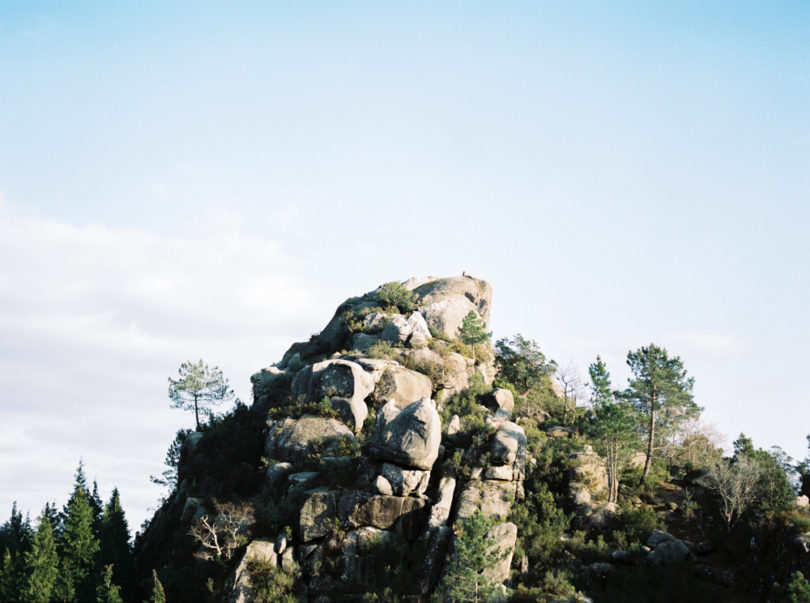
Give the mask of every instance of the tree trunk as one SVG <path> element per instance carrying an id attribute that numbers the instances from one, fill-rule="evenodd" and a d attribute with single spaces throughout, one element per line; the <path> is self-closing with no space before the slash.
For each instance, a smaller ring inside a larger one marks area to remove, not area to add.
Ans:
<path id="1" fill-rule="evenodd" d="M 196 431 L 200 431 L 199 411 L 198 408 L 198 399 L 196 395 L 195 394 L 194 401 L 195 416 L 196 424 Z"/>
<path id="2" fill-rule="evenodd" d="M 655 419 L 656 415 L 655 408 L 655 402 L 654 397 L 651 403 L 649 435 L 646 458 L 641 479 L 641 484 L 644 484 L 649 473 L 654 442 L 655 432 Z"/>

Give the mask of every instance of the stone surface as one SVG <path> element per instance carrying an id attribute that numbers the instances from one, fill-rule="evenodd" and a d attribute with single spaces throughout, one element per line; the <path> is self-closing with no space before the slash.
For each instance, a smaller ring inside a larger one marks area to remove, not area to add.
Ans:
<path id="1" fill-rule="evenodd" d="M 573 501 L 575 505 L 586 505 L 591 503 L 591 496 L 587 490 L 580 490 L 575 493 Z"/>
<path id="2" fill-rule="evenodd" d="M 649 555 L 648 558 L 651 562 L 657 565 L 671 565 L 683 561 L 687 556 L 689 552 L 687 546 L 680 540 L 674 539 L 659 543 Z"/>
<path id="3" fill-rule="evenodd" d="M 265 473 L 265 481 L 268 486 L 274 487 L 285 482 L 287 477 L 291 472 L 293 468 L 292 464 L 288 462 L 278 462 L 267 466 Z"/>
<path id="4" fill-rule="evenodd" d="M 399 534 L 410 541 L 414 540 L 423 527 L 425 523 L 429 509 L 425 500 L 414 497 L 404 497 L 388 496 L 359 491 L 345 490 L 341 495 L 338 505 L 338 517 L 352 527 L 372 526 L 381 529 L 393 529 Z"/>
<path id="5" fill-rule="evenodd" d="M 340 577 L 342 582 L 359 587 L 367 591 L 374 591 L 385 585 L 387 576 L 379 572 L 381 565 L 381 558 L 394 565 L 404 557 L 404 548 L 398 545 L 395 534 L 369 526 L 347 532 L 341 544 L 343 561 L 342 566 L 343 570 Z"/>
<path id="6" fill-rule="evenodd" d="M 465 519 L 473 515 L 476 510 L 480 509 L 482 513 L 490 519 L 503 520 L 507 517 L 512 503 L 515 499 L 516 487 L 514 482 L 509 482 L 490 480 L 471 480 L 465 484 L 459 495 L 457 515 L 457 519 Z"/>
<path id="7" fill-rule="evenodd" d="M 805 508 L 809 506 L 810 506 L 810 498 L 806 495 L 801 495 L 796 498 L 796 506 L 800 508 Z"/>
<path id="8" fill-rule="evenodd" d="M 273 566 L 277 565 L 277 561 L 273 543 L 265 540 L 255 540 L 249 543 L 243 556 L 235 571 L 231 587 L 232 591 L 231 601 L 234 603 L 247 603 L 252 600 L 252 585 L 248 568 L 248 564 L 252 561 L 265 561 L 270 562 Z"/>
<path id="9" fill-rule="evenodd" d="M 381 341 L 388 341 L 394 344 L 403 344 L 407 341 L 413 330 L 412 327 L 402 315 L 394 315 L 388 325 L 384 328 L 380 334 Z"/>
<path id="10" fill-rule="evenodd" d="M 323 490 L 311 492 L 300 509 L 299 516 L 299 534 L 301 541 L 306 542 L 326 536 L 332 531 L 337 513 L 338 505 L 337 492 Z"/>
<path id="11" fill-rule="evenodd" d="M 485 479 L 490 480 L 512 481 L 514 478 L 514 470 L 512 465 L 503 465 L 499 466 L 491 466 L 487 468 L 484 474 Z"/>
<path id="12" fill-rule="evenodd" d="M 271 393 L 275 384 L 288 377 L 287 373 L 275 366 L 270 366 L 259 371 L 250 376 L 250 380 L 252 385 L 254 402 L 263 403 L 269 401 Z"/>
<path id="13" fill-rule="evenodd" d="M 514 397 L 511 391 L 503 388 L 497 388 L 482 398 L 482 403 L 490 409 L 494 411 L 503 411 L 507 413 L 512 413 L 514 408 Z"/>
<path id="14" fill-rule="evenodd" d="M 406 469 L 390 463 L 383 463 L 381 469 L 381 475 L 389 482 L 395 496 L 408 496 L 412 494 L 422 495 L 427 488 L 430 477 L 430 471 L 420 470 Z"/>
<path id="15" fill-rule="evenodd" d="M 492 292 L 490 284 L 485 281 L 465 276 L 438 279 L 422 284 L 413 290 L 419 295 L 419 309 L 429 326 L 446 337 L 452 339 L 457 337 L 459 329 L 465 316 L 472 310 L 476 311 L 488 326 Z"/>
<path id="16" fill-rule="evenodd" d="M 191 497 L 187 497 L 181 515 L 181 521 L 188 523 L 194 523 L 207 512 L 204 502 L 201 498 Z"/>
<path id="17" fill-rule="evenodd" d="M 391 315 L 380 312 L 371 312 L 363 319 L 363 331 L 370 333 L 378 333 L 384 329 L 387 326 L 391 319 Z"/>
<path id="18" fill-rule="evenodd" d="M 274 550 L 276 554 L 283 554 L 287 548 L 288 542 L 286 533 L 282 533 L 277 536 L 274 545 Z"/>
<path id="19" fill-rule="evenodd" d="M 352 349 L 362 352 L 367 352 L 369 348 L 379 341 L 379 337 L 375 335 L 371 335 L 363 332 L 353 333 L 352 340 Z"/>
<path id="20" fill-rule="evenodd" d="M 510 522 L 506 522 L 497 524 L 491 527 L 486 536 L 487 540 L 491 543 L 487 548 L 487 552 L 491 555 L 496 555 L 499 559 L 493 567 L 484 570 L 484 575 L 488 578 L 495 584 L 499 584 L 505 581 L 508 577 L 517 537 L 517 529 L 516 525 Z"/>
<path id="21" fill-rule="evenodd" d="M 265 448 L 268 457 L 279 461 L 295 462 L 303 460 L 317 449 L 328 450 L 329 444 L 334 443 L 341 438 L 349 438 L 354 439 L 352 432 L 342 423 L 335 419 L 309 415 L 305 415 L 297 420 L 288 418 L 270 425 Z"/>
<path id="22" fill-rule="evenodd" d="M 547 429 L 546 432 L 547 436 L 557 438 L 567 438 L 571 436 L 571 431 L 567 428 L 560 426 L 555 426 Z"/>
<path id="23" fill-rule="evenodd" d="M 660 543 L 675 540 L 675 537 L 665 531 L 656 529 L 652 531 L 645 544 L 654 550 Z"/>
<path id="24" fill-rule="evenodd" d="M 441 477 L 438 488 L 436 499 L 432 506 L 428 522 L 429 527 L 433 529 L 446 525 L 450 515 L 456 484 L 455 478 L 449 476 Z"/>
<path id="25" fill-rule="evenodd" d="M 510 465 L 516 462 L 519 457 L 524 458 L 527 443 L 525 433 L 522 427 L 512 422 L 505 421 L 501 423 L 499 428 L 493 438 L 490 448 L 490 458 L 492 463 L 496 465 Z"/>
<path id="26" fill-rule="evenodd" d="M 445 430 L 445 435 L 451 437 L 458 433 L 460 430 L 461 425 L 460 423 L 460 419 L 458 415 L 453 415 Z"/>
<path id="27" fill-rule="evenodd" d="M 392 399 L 398 408 L 402 409 L 407 405 L 422 399 L 431 397 L 433 385 L 429 377 L 421 373 L 406 368 L 396 363 L 391 363 L 385 369 L 377 381 L 371 399 L 378 404 L 383 404 Z"/>
<path id="28" fill-rule="evenodd" d="M 375 478 L 373 486 L 376 492 L 383 495 L 393 495 L 393 489 L 391 484 L 383 475 L 379 475 Z"/>
<path id="29" fill-rule="evenodd" d="M 441 421 L 433 401 L 428 398 L 412 403 L 400 410 L 393 401 L 388 402 L 378 412 L 375 425 L 369 443 L 369 448 L 373 455 L 382 460 L 391 462 L 402 467 L 429 470 L 438 456 L 438 452 L 441 441 Z"/>

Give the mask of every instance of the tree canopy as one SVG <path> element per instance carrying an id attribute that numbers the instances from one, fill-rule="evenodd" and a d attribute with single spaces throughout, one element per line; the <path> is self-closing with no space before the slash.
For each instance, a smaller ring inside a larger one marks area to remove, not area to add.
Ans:
<path id="1" fill-rule="evenodd" d="M 666 350 L 650 343 L 650 345 L 628 353 L 627 362 L 632 374 L 628 381 L 628 387 L 623 394 L 635 407 L 638 412 L 647 416 L 648 420 L 644 429 L 647 440 L 646 458 L 641 480 L 646 481 L 654 453 L 682 422 L 699 414 L 701 410 L 694 402 L 692 391 L 694 379 L 688 376 L 679 357 L 670 358 Z"/>
<path id="2" fill-rule="evenodd" d="M 201 430 L 200 414 L 209 415 L 213 413 L 213 407 L 233 399 L 234 395 L 227 378 L 224 377 L 222 371 L 216 366 L 211 368 L 201 360 L 197 362 L 183 362 L 178 371 L 179 379 L 169 379 L 168 395 L 172 403 L 172 407 L 194 411 L 197 431 Z"/>

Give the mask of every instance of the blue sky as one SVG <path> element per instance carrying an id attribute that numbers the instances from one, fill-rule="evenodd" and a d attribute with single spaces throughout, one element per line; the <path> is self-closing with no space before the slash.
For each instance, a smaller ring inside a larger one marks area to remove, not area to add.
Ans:
<path id="1" fill-rule="evenodd" d="M 0 442 L 0 511 L 16 498 L 35 515 L 47 499 L 65 499 L 79 456 L 105 493 L 118 484 L 135 528 L 159 496 L 146 477 L 158 472 L 173 432 L 192 418 L 168 409 L 166 382 L 182 361 L 201 357 L 220 365 L 246 400 L 250 373 L 278 359 L 289 344 L 322 328 L 340 301 L 391 280 L 420 275 L 476 274 L 494 285 L 492 324 L 496 337 L 523 333 L 562 364 L 572 361 L 583 371 L 601 353 L 619 386 L 624 383 L 626 351 L 654 341 L 683 359 L 708 422 L 732 439 L 743 430 L 760 446 L 778 445 L 803 458 L 810 426 L 810 398 L 801 384 L 807 368 L 810 242 L 810 5 L 797 2 L 542 3 L 113 3 L 11 2 L 0 7 L 0 410 L 4 418 Z"/>

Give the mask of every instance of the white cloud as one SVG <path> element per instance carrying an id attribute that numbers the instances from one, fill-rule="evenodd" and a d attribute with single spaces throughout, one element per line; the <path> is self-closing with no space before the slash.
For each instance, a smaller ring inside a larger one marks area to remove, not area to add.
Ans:
<path id="1" fill-rule="evenodd" d="M 150 473 L 160 473 L 164 454 L 177 428 L 190 425 L 190 417 L 169 408 L 165 383 L 182 361 L 201 357 L 225 370 L 240 397 L 250 400 L 249 373 L 278 359 L 291 342 L 306 336 L 323 317 L 316 316 L 318 296 L 296 278 L 296 266 L 273 241 L 246 232 L 239 214 L 221 212 L 205 216 L 188 237 L 170 237 L 139 230 L 63 224 L 26 215 L 0 202 L 0 408 L 3 418 L 0 429 L 0 514 L 15 500 L 35 515 L 47 500 L 65 501 L 77 462 L 83 457 L 90 478 L 97 478 L 104 494 L 118 485 L 133 528 L 137 527 L 161 492 L 147 481 Z"/>

